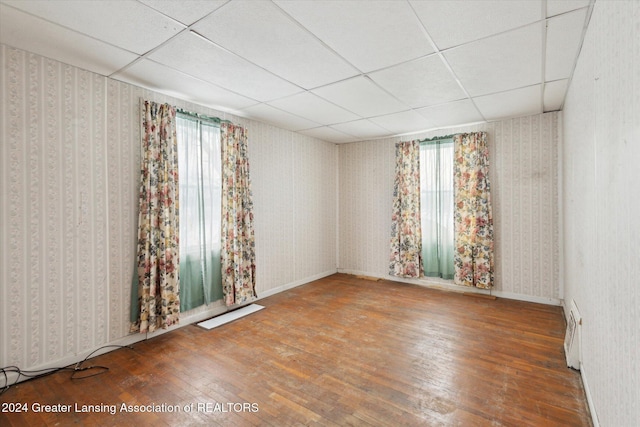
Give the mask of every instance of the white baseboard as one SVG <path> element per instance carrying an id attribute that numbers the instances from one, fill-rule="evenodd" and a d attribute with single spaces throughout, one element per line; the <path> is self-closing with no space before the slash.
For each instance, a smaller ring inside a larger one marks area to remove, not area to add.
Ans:
<path id="1" fill-rule="evenodd" d="M 585 393 L 588 406 L 592 421 L 594 427 L 600 427 L 599 421 L 596 410 L 591 393 L 586 376 L 584 365 L 580 362 L 580 373 L 583 386 Z"/>
<path id="2" fill-rule="evenodd" d="M 210 308 L 208 308 L 203 311 L 188 315 L 180 318 L 180 322 L 166 329 L 160 329 L 151 333 L 143 334 L 137 333 L 131 334 L 95 347 L 77 354 L 70 355 L 47 363 L 32 367 L 24 368 L 24 370 L 35 371 L 52 369 L 71 366 L 82 361 L 90 354 L 95 351 L 92 357 L 104 354 L 115 350 L 122 346 L 126 346 L 173 331 L 182 327 L 203 321 L 210 318 L 224 313 L 237 306 L 226 307 L 221 300 L 212 303 Z M 331 275 L 336 273 L 336 270 L 331 270 L 287 284 L 259 293 L 259 298 L 250 302 L 253 302 L 284 291 Z M 7 377 L 6 384 L 4 375 L 0 376 L 0 389 L 6 385 L 10 385 L 30 379 L 15 373 L 7 373 Z"/>
<path id="3" fill-rule="evenodd" d="M 476 293 L 486 295 L 491 295 L 502 298 L 558 306 L 562 305 L 562 300 L 555 298 L 541 297 L 496 290 L 490 291 L 476 288 L 457 285 L 450 282 L 435 278 L 411 279 L 401 278 L 388 275 L 384 276 L 376 273 L 344 269 L 338 269 L 339 273 L 365 276 L 394 281 L 413 284 L 430 288 L 462 293 Z"/>
<path id="4" fill-rule="evenodd" d="M 202 321 L 229 311 L 229 309 L 220 302 L 215 302 L 209 309 L 181 318 L 179 323 L 165 329 L 160 329 L 148 334 L 131 334 L 80 353 L 64 357 L 48 363 L 25 369 L 31 371 L 70 366 L 79 362 L 95 351 L 92 357 L 107 353 L 119 348 L 107 346 L 125 346 L 164 334 L 171 331 Z M 488 295 L 487 291 L 455 285 L 449 283 L 420 279 L 406 279 L 389 276 L 382 276 L 375 273 L 343 269 L 330 270 L 261 292 L 258 298 L 253 302 L 337 273 L 341 273 L 365 276 L 414 284 L 426 287 L 456 292 L 474 292 Z M 505 298 L 554 305 L 561 305 L 562 301 L 551 298 L 544 298 L 498 291 L 493 291 L 492 295 Z M 18 378 L 18 374 L 7 373 L 7 384 L 13 385 Z M 29 378 L 21 377 L 18 382 L 24 381 Z M 4 386 L 4 383 L 0 383 L 0 387 Z"/>
<path id="5" fill-rule="evenodd" d="M 495 290 L 491 293 L 498 297 L 528 302 L 544 304 L 546 305 L 561 306 L 563 301 L 557 298 L 534 296 L 523 294 L 499 291 L 500 290 Z"/>
<path id="6" fill-rule="evenodd" d="M 185 326 L 200 322 L 225 313 L 229 311 L 240 307 L 242 305 L 234 305 L 229 307 L 225 306 L 223 300 L 219 300 L 212 303 L 210 308 L 204 311 L 185 316 L 181 316 L 180 322 L 166 329 L 157 330 L 150 334 L 145 338 L 151 338 Z M 254 300 L 249 301 L 248 304 L 253 303 L 267 297 L 287 290 L 328 276 L 336 273 L 336 270 L 332 270 L 302 279 L 261 292 L 257 291 L 259 297 Z"/>
<path id="7" fill-rule="evenodd" d="M 53 370 L 70 366 L 81 362 L 90 355 L 94 357 L 116 350 L 123 346 L 127 346 L 146 339 L 146 334 L 132 334 L 80 353 L 64 357 L 51 362 L 32 367 L 26 368 L 23 370 L 30 371 Z M 22 376 L 16 373 L 7 373 L 6 384 L 4 381 L 4 376 L 0 376 L 0 389 L 6 385 L 12 386 L 17 382 L 29 380 L 30 378 Z"/>
<path id="8" fill-rule="evenodd" d="M 568 323 L 569 319 L 569 308 L 567 305 L 565 300 L 562 300 L 561 305 L 565 318 L 565 319 Z"/>
<path id="9" fill-rule="evenodd" d="M 226 307 L 217 307 L 189 316 L 180 319 L 180 323 L 173 325 L 166 329 L 160 329 L 150 333 L 133 333 L 82 352 L 64 357 L 51 362 L 46 363 L 32 367 L 24 368 L 27 371 L 53 370 L 57 368 L 69 367 L 82 361 L 88 356 L 95 357 L 118 349 L 123 346 L 127 346 L 177 329 L 209 318 L 221 313 L 227 311 Z M 31 378 L 22 376 L 16 373 L 7 373 L 7 380 L 5 384 L 4 380 L 4 376 L 0 376 L 0 388 L 6 385 L 13 385 L 17 382 L 22 382 Z"/>
<path id="10" fill-rule="evenodd" d="M 186 326 L 206 320 L 212 317 L 217 316 L 226 312 L 230 309 L 224 305 L 223 300 L 219 300 L 211 303 L 211 307 L 203 311 L 185 316 L 181 316 L 179 323 L 173 325 L 165 329 L 158 329 L 151 333 L 146 334 L 145 339 L 152 338 L 180 328 Z"/>
<path id="11" fill-rule="evenodd" d="M 258 292 L 258 299 L 254 301 L 256 301 L 284 291 L 296 287 L 315 281 L 334 274 L 338 272 L 335 268 L 334 270 L 331 270 L 311 276 L 283 285 L 262 292 Z"/>

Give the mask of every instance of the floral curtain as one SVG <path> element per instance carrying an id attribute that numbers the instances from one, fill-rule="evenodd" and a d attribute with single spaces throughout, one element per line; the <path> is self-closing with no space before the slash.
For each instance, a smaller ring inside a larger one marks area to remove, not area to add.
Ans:
<path id="1" fill-rule="evenodd" d="M 131 328 L 133 332 L 152 332 L 158 328 L 165 328 L 179 321 L 180 306 L 179 293 L 179 227 L 178 152 L 175 121 L 176 113 L 175 108 L 168 105 L 145 101 L 142 104 L 142 148 L 137 255 L 137 305 L 138 315 Z"/>
<path id="2" fill-rule="evenodd" d="M 255 286 L 256 275 L 254 225 L 253 220 L 253 207 L 247 148 L 247 133 L 244 128 L 228 123 L 221 123 L 222 174 L 222 244 L 221 263 L 223 292 L 226 306 L 239 304 L 256 297 Z"/>
<path id="3" fill-rule="evenodd" d="M 423 275 L 421 226 L 420 191 L 420 145 L 418 141 L 396 143 L 396 165 L 393 196 L 391 246 L 389 274 L 394 276 L 412 278 L 417 278 Z"/>
<path id="4" fill-rule="evenodd" d="M 487 289 L 493 288 L 493 231 L 489 176 L 489 166 L 487 137 L 485 132 L 460 134 L 454 137 L 455 162 L 454 171 L 455 199 L 455 254 L 454 258 L 455 270 L 454 282 L 457 284 Z"/>

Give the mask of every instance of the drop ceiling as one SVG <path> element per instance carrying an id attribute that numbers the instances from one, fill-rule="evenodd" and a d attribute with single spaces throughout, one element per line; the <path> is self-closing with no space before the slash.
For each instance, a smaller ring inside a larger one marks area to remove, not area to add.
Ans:
<path id="1" fill-rule="evenodd" d="M 205 0 L 0 0 L 0 43 L 52 58 L 108 77 L 210 107 L 336 143 L 364 140 L 545 112 L 561 110 L 583 38 L 592 5 L 591 0 L 493 0 L 455 1 L 353 0 L 331 1 Z"/>

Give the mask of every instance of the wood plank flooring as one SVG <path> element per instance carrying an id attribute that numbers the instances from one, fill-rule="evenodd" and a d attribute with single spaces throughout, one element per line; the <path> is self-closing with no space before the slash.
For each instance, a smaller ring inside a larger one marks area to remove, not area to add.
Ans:
<path id="1" fill-rule="evenodd" d="M 105 374 L 81 380 L 70 380 L 71 373 L 63 371 L 14 386 L 0 396 L 0 403 L 16 402 L 29 405 L 26 413 L 0 413 L 0 425 L 26 426 L 45 425 L 263 426 L 590 426 L 590 420 L 579 373 L 566 367 L 562 347 L 565 326 L 561 308 L 502 299 L 495 301 L 388 281 L 372 281 L 339 274 L 260 300 L 265 309 L 211 331 L 192 325 L 92 359 L 86 365 L 102 365 L 110 368 Z M 33 412 L 33 405 L 71 405 L 69 413 Z M 127 412 L 123 404 L 134 410 L 151 409 L 156 412 Z M 91 405 L 103 412 L 80 412 Z"/>

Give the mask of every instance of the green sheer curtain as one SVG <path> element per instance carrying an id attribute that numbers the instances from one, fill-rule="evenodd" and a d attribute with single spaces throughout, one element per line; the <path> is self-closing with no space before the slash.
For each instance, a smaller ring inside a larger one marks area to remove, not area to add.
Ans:
<path id="1" fill-rule="evenodd" d="M 421 142 L 420 149 L 420 169 L 422 248 L 422 258 L 425 276 L 454 279 L 454 162 L 453 158 L 454 148 L 453 138 L 445 138 Z"/>
<path id="2" fill-rule="evenodd" d="M 178 159 L 180 175 L 180 280 L 181 284 L 180 308 L 183 312 L 223 298 L 222 287 L 220 254 L 221 250 L 221 163 L 220 130 L 217 124 L 178 113 L 177 119 Z"/>

